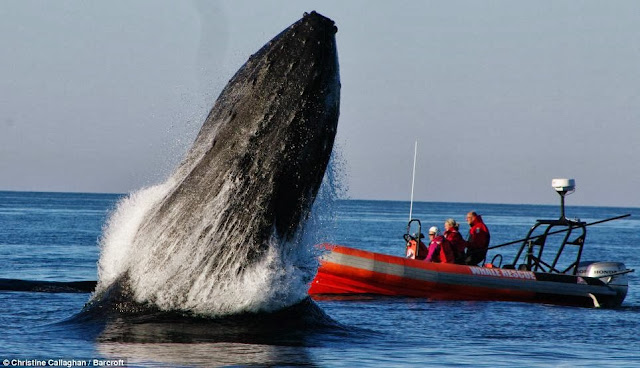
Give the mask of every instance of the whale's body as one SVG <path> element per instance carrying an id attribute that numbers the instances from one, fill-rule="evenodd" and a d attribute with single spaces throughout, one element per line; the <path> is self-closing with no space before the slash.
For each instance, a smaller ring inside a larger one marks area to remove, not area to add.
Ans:
<path id="1" fill-rule="evenodd" d="M 133 301 L 166 310 L 181 310 L 218 314 L 233 313 L 235 308 L 242 310 L 261 310 L 260 295 L 270 283 L 281 279 L 284 273 L 295 274 L 281 260 L 299 246 L 300 235 L 323 178 L 332 151 L 339 113 L 340 85 L 335 37 L 336 29 L 333 21 L 314 12 L 308 14 L 275 37 L 250 58 L 231 79 L 216 101 L 187 156 L 166 183 L 155 189 L 155 200 L 138 217 L 138 223 L 128 244 L 119 246 L 120 257 L 108 256 L 114 251 L 109 239 L 103 240 L 103 252 L 99 265 L 99 279 L 94 301 L 107 301 L 117 288 L 120 299 L 124 293 Z M 255 288 L 252 300 L 242 299 L 248 284 Z M 279 285 L 285 292 L 288 285 Z M 283 298 L 272 295 L 265 298 Z"/>

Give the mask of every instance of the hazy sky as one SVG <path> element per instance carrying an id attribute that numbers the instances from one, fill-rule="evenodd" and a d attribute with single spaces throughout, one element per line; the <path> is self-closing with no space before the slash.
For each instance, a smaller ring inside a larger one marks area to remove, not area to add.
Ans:
<path id="1" fill-rule="evenodd" d="M 640 206 L 640 41 L 640 2 L 636 1 L 308 1 L 264 2 L 240 1 L 19 1 L 0 1 L 0 190 L 126 192 L 161 181 L 182 158 L 223 86 L 252 53 L 306 12 L 314 9 L 336 21 L 342 86 L 341 112 L 337 142 L 347 176 L 348 192 L 352 198 L 409 200 L 414 140 L 419 139 L 416 200 L 521 203 L 558 203 L 550 184 L 553 177 L 573 177 L 579 190 L 568 199 L 568 204 Z"/>

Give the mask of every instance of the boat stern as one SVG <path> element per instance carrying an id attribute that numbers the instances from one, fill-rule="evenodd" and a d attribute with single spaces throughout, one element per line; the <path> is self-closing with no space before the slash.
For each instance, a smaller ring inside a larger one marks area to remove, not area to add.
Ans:
<path id="1" fill-rule="evenodd" d="M 627 294 L 628 288 L 628 279 L 627 274 L 635 270 L 627 269 L 625 264 L 621 262 L 607 262 L 589 261 L 580 263 L 577 270 L 577 276 L 598 279 L 608 286 L 616 292 L 616 297 L 608 300 L 598 300 L 593 295 L 595 307 L 603 306 L 612 307 L 616 307 L 621 305 Z"/>

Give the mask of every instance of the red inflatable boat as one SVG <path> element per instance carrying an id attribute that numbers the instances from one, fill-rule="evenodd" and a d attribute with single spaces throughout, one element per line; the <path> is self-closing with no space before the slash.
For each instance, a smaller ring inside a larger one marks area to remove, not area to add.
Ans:
<path id="1" fill-rule="evenodd" d="M 484 300 L 532 302 L 580 306 L 615 307 L 621 304 L 627 293 L 626 267 L 620 262 L 596 262 L 580 264 L 579 275 L 524 271 L 510 269 L 481 267 L 428 262 L 360 250 L 342 246 L 324 244 L 329 251 L 323 257 L 318 272 L 309 289 L 309 294 L 316 299 L 328 296 L 377 295 L 415 297 L 437 300 Z M 603 278 L 602 275 L 612 275 Z"/>
<path id="2" fill-rule="evenodd" d="M 317 274 L 310 286 L 309 293 L 314 299 L 330 296 L 378 295 L 426 298 L 434 300 L 479 300 L 532 302 L 565 305 L 599 307 L 619 307 L 626 296 L 628 287 L 627 273 L 632 272 L 622 262 L 581 262 L 582 251 L 586 237 L 586 226 L 630 216 L 624 215 L 588 224 L 580 221 L 567 219 L 564 215 L 564 194 L 573 190 L 575 185 L 572 179 L 555 179 L 552 184 L 561 196 L 561 217 L 556 220 L 538 220 L 524 239 L 491 247 L 489 249 L 517 243 L 522 244 L 514 260 L 503 266 L 500 255 L 500 265 L 486 264 L 482 267 L 443 263 L 436 263 L 371 252 L 337 245 L 323 244 L 327 251 L 322 258 Z M 419 220 L 411 219 L 405 238 L 420 239 L 421 225 Z M 559 260 L 564 250 L 574 246 L 575 261 L 561 269 Z M 545 247 L 546 241 L 552 234 L 563 234 L 559 245 Z M 412 222 L 418 222 L 418 232 L 412 237 L 408 235 Z M 555 248 L 555 253 L 548 251 Z"/>

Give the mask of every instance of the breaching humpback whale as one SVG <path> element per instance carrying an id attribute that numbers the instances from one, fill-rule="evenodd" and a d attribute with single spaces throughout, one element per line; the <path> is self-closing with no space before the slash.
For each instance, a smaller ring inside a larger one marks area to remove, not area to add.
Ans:
<path id="1" fill-rule="evenodd" d="M 303 296 L 293 296 L 298 300 L 287 300 L 288 285 L 278 285 L 281 290 L 268 295 L 269 283 L 295 273 L 281 260 L 299 245 L 300 235 L 321 183 L 332 152 L 339 114 L 340 84 L 335 35 L 337 29 L 333 21 L 313 11 L 284 30 L 249 58 L 223 89 L 184 160 L 165 183 L 154 189 L 156 199 L 143 212 L 126 249 L 114 250 L 108 239 L 104 241 L 99 267 L 99 282 L 89 306 L 125 300 L 163 310 L 180 310 L 213 315 L 281 308 L 300 301 Z"/>

